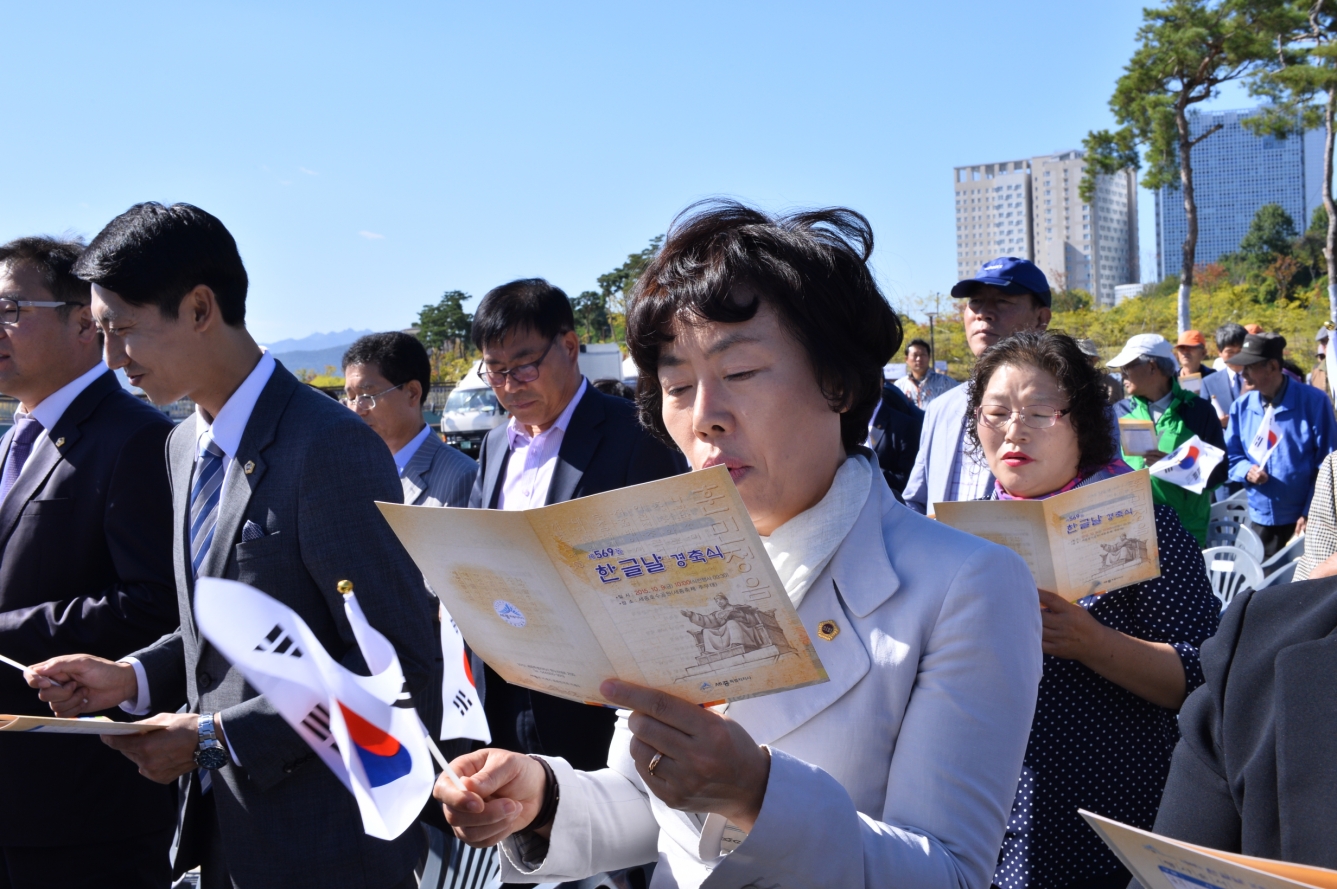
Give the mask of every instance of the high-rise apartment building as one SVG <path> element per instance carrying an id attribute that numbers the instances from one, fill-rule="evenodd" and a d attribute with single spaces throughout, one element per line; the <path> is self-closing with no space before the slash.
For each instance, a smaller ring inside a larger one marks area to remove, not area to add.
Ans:
<path id="1" fill-rule="evenodd" d="M 1028 159 L 955 168 L 955 185 L 958 261 L 958 280 L 972 276 L 984 261 L 998 256 L 1009 255 L 1028 259 L 1032 258 L 1031 219 L 1031 163 Z"/>
<path id="2" fill-rule="evenodd" d="M 1195 251 L 1195 264 L 1208 264 L 1237 249 L 1258 209 L 1268 203 L 1280 204 L 1293 219 L 1298 230 L 1304 231 L 1322 200 L 1323 132 L 1319 130 L 1284 139 L 1256 135 L 1244 127 L 1243 120 L 1257 113 L 1258 109 L 1190 112 L 1190 137 L 1197 138 L 1212 127 L 1220 127 L 1191 150 L 1199 233 Z M 1179 273 L 1182 266 L 1182 245 L 1188 230 L 1182 190 L 1177 185 L 1156 191 L 1157 272 L 1160 277 Z"/>
<path id="3" fill-rule="evenodd" d="M 1094 205 L 1083 204 L 1078 191 L 1085 168 L 1082 151 L 1067 151 L 1023 160 L 955 168 L 958 253 L 958 279 L 972 276 L 984 260 L 1005 254 L 1033 260 L 1057 289 L 1083 289 L 1090 292 L 1098 305 L 1114 305 L 1116 286 L 1139 281 L 1136 187 L 1133 171 L 1098 177 Z"/>

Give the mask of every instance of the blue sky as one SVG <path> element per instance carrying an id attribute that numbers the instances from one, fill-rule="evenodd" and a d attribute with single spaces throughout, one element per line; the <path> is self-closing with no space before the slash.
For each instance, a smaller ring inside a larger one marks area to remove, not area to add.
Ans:
<path id="1" fill-rule="evenodd" d="M 7 10 L 0 79 L 6 86 L 0 240 L 37 232 L 92 234 L 137 200 L 189 201 L 219 216 L 236 236 L 252 280 L 247 323 L 261 342 L 344 328 L 402 329 L 449 288 L 475 295 L 517 276 L 543 276 L 575 295 L 667 227 L 674 214 L 698 198 L 729 194 L 769 209 L 844 204 L 864 212 L 875 226 L 875 269 L 893 305 L 953 284 L 955 255 L 951 167 L 1077 148 L 1088 129 L 1110 125 L 1107 97 L 1132 48 L 1142 2 L 742 3 L 222 3 L 21 4 Z M 1142 254 L 1151 251 L 1150 201 L 1144 200 Z M 1238 107 L 1249 102 L 1235 90 L 1217 104 Z"/>

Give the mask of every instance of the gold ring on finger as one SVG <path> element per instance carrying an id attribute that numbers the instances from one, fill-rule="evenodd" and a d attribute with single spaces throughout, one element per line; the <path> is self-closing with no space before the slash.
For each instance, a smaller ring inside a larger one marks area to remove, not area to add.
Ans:
<path id="1" fill-rule="evenodd" d="M 648 773 L 653 776 L 656 768 L 664 756 L 661 752 L 656 752 L 654 756 L 651 759 L 648 765 Z"/>

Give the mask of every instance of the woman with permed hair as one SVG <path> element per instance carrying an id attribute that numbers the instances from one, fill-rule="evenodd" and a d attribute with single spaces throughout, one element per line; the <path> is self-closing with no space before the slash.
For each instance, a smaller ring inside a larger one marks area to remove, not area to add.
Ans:
<path id="1" fill-rule="evenodd" d="M 502 844 L 503 879 L 509 882 L 572 880 L 653 860 L 653 886 L 900 887 L 904 889 L 988 889 L 1020 769 L 1040 675 L 1040 623 L 1031 576 L 1017 554 L 930 520 L 897 503 L 864 442 L 882 387 L 882 367 L 899 346 L 902 328 L 867 267 L 873 236 L 865 218 L 847 209 L 829 209 L 775 217 L 732 202 L 693 207 L 676 221 L 629 302 L 627 343 L 640 371 L 637 399 L 643 423 L 684 452 L 694 469 L 726 465 L 785 589 L 814 642 L 830 681 L 707 709 L 647 688 L 609 679 L 601 693 L 624 708 L 603 771 L 579 772 L 561 760 L 483 749 L 455 761 L 468 791 L 440 782 L 435 790 L 457 835 L 475 847 Z"/>
<path id="2" fill-rule="evenodd" d="M 1204 681 L 1197 647 L 1217 630 L 1219 603 L 1213 594 L 1197 544 L 1170 506 L 1154 506 L 1161 576 L 1070 603 L 1051 591 L 1037 590 L 1043 623 L 1044 674 L 1025 760 L 993 883 L 1001 889 L 1123 889 L 1132 877 L 1077 813 L 1080 807 L 1137 827 L 1151 829 L 1177 739 L 1176 714 L 1188 694 Z M 1132 471 L 1120 458 L 1109 434 L 1102 378 L 1070 336 L 1053 331 L 1019 333 L 997 343 L 982 355 L 973 368 L 967 414 L 968 437 L 983 453 L 996 480 L 995 499 L 1042 499 Z"/>

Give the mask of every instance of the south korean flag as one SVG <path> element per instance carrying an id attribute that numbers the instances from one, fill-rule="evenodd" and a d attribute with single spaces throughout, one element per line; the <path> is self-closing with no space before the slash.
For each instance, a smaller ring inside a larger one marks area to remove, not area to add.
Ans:
<path id="1" fill-rule="evenodd" d="M 478 697 L 469 655 L 458 627 L 442 606 L 441 643 L 444 660 L 443 698 L 444 706 L 440 739 L 468 738 L 491 744 L 491 737 L 485 714 Z"/>
<path id="2" fill-rule="evenodd" d="M 1257 467 L 1264 468 L 1268 459 L 1280 442 L 1282 435 L 1281 430 L 1277 429 L 1274 422 L 1275 406 L 1269 405 L 1266 409 L 1262 420 L 1247 449 L 1249 455 Z"/>
<path id="3" fill-rule="evenodd" d="M 1194 436 L 1169 455 L 1149 467 L 1151 476 L 1179 486 L 1195 494 L 1203 494 L 1208 478 L 1225 457 L 1225 452 Z"/>

